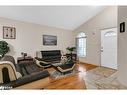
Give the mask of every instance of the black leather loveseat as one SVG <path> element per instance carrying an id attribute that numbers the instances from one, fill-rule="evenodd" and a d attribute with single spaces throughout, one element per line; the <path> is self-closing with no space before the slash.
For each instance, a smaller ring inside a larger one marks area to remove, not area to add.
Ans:
<path id="1" fill-rule="evenodd" d="M 51 64 L 58 63 L 61 61 L 61 51 L 59 50 L 49 50 L 47 51 L 40 51 L 41 57 L 37 57 L 39 56 L 35 57 L 36 64 L 38 65 L 38 66 L 46 68 L 47 67 L 51 66 Z"/>
<path id="2" fill-rule="evenodd" d="M 50 50 L 48 51 L 41 51 L 42 57 L 44 61 L 49 62 L 60 61 L 61 59 L 61 51 L 59 50 Z"/>
<path id="3" fill-rule="evenodd" d="M 33 83 L 33 87 L 29 85 L 31 85 L 30 83 L 35 81 L 44 79 L 49 78 L 49 74 L 50 75 L 48 71 L 47 70 L 43 70 L 38 67 L 34 62 L 30 62 L 32 63 L 22 65 L 22 67 L 17 64 L 15 64 L 15 61 L 13 57 L 11 56 L 5 56 L 0 62 L 0 68 L 2 72 L 0 72 L 1 75 L 2 73 L 2 77 L 0 77 L 0 86 L 6 87 L 10 87 L 14 88 L 17 87 L 21 89 L 23 88 L 31 89 L 32 88 L 36 89 L 39 87 L 35 87 Z M 22 70 L 20 69 L 24 69 L 25 71 L 25 73 L 20 71 Z M 18 76 L 19 74 L 20 76 L 19 78 Z M 46 80 L 43 81 L 46 82 Z M 17 74 L 18 71 L 18 75 Z M 20 87 L 21 85 L 21 88 Z"/>

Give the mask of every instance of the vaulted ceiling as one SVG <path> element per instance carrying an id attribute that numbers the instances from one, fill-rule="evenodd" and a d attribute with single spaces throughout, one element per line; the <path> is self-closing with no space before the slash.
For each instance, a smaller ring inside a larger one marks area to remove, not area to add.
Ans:
<path id="1" fill-rule="evenodd" d="M 53 27 L 61 28 L 69 30 L 73 30 L 80 26 L 80 25 L 84 23 L 96 15 L 100 12 L 106 7 L 104 6 L 0 6 L 0 17 L 3 17 L 15 20 L 23 21 L 33 23 L 44 25 L 50 26 Z"/>

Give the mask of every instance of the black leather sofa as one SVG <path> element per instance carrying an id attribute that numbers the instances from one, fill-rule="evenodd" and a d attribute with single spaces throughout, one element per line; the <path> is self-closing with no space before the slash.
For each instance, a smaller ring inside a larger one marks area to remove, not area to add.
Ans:
<path id="1" fill-rule="evenodd" d="M 31 82 L 46 78 L 50 76 L 49 72 L 46 70 L 39 69 L 41 68 L 39 67 L 35 64 L 35 62 L 32 63 L 32 62 L 28 64 L 23 64 L 25 65 L 20 66 L 17 64 L 15 64 L 15 61 L 13 57 L 11 56 L 6 56 L 0 61 L 3 62 L 8 62 L 8 61 L 12 63 L 13 63 L 14 67 L 15 70 L 16 68 L 16 71 L 20 73 L 22 76 L 22 77 L 16 79 L 11 81 L 11 79 L 7 80 L 7 79 L 4 79 L 8 81 L 6 82 L 5 80 L 4 83 L 0 83 L 0 86 L 11 87 L 13 88 L 21 86 L 25 84 L 31 83 Z M 9 72 L 7 72 L 8 74 L 7 75 L 5 75 L 8 79 L 10 77 L 8 76 L 8 77 L 6 76 L 9 75 L 9 74 Z M 23 72 L 20 70 L 22 69 L 26 70 Z M 6 65 L 3 67 L 6 68 Z M 33 87 L 28 87 L 31 88 Z M 14 71 L 13 69 L 12 71 Z"/>
<path id="2" fill-rule="evenodd" d="M 61 60 L 61 51 L 59 50 L 50 50 L 48 51 L 40 51 L 41 53 L 41 58 L 37 57 L 35 57 L 36 64 L 41 67 L 42 67 L 46 68 L 51 66 L 51 64 L 55 63 L 59 63 Z"/>
<path id="3" fill-rule="evenodd" d="M 48 51 L 41 51 L 42 56 L 43 60 L 47 62 L 51 62 L 60 61 L 61 59 L 61 51 L 59 50 L 52 50 Z"/>

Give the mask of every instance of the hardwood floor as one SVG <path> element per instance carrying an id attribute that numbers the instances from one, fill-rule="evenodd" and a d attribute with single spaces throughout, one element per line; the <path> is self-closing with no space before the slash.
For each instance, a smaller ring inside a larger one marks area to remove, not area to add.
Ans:
<path id="1" fill-rule="evenodd" d="M 77 69 L 81 72 L 65 77 L 60 79 L 55 80 L 57 79 L 51 79 L 50 77 L 50 81 L 49 84 L 43 89 L 85 89 L 86 87 L 85 88 L 85 83 L 83 79 L 83 77 L 86 72 L 87 71 L 91 69 L 98 67 L 97 66 L 89 64 L 79 63 L 80 64 L 76 64 Z M 48 69 L 49 71 L 50 72 L 54 69 L 52 68 Z"/>

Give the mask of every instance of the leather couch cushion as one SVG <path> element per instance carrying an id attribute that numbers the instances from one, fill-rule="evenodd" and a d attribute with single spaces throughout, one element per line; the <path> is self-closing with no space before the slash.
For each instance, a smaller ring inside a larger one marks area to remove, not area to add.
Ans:
<path id="1" fill-rule="evenodd" d="M 43 70 L 40 70 L 38 66 L 34 63 L 27 63 L 29 64 L 24 64 L 20 65 L 21 71 L 22 76 L 31 75 L 32 73 L 41 71 Z"/>
<path id="2" fill-rule="evenodd" d="M 60 60 L 61 56 L 61 51 L 59 50 L 52 50 L 50 51 L 41 51 L 42 55 L 42 58 L 45 60 L 49 60 L 53 59 Z"/>
<path id="3" fill-rule="evenodd" d="M 42 59 L 43 57 L 44 56 L 54 56 L 61 55 L 61 51 L 59 50 L 53 50 L 49 51 L 41 51 L 42 55 Z"/>
<path id="4" fill-rule="evenodd" d="M 28 73 L 29 74 L 40 71 L 40 69 L 35 65 L 37 64 L 33 64 L 31 65 L 25 66 L 26 69 Z"/>

